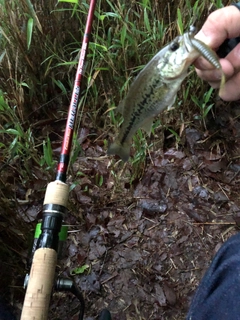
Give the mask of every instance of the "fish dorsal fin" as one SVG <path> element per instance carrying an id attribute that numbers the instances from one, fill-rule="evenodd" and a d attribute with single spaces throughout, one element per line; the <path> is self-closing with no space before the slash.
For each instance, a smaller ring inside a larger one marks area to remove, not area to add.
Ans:
<path id="1" fill-rule="evenodd" d="M 142 129 L 150 136 L 153 123 L 153 118 L 149 118 L 151 119 L 145 120 L 147 121 L 143 124 Z"/>
<path id="2" fill-rule="evenodd" d="M 116 107 L 116 111 L 123 115 L 124 107 L 125 99 L 121 100 L 117 108 Z"/>

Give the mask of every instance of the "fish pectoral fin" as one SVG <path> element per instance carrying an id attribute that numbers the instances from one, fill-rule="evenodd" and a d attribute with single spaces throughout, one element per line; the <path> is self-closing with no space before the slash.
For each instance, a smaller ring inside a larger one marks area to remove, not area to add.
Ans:
<path id="1" fill-rule="evenodd" d="M 148 119 L 144 124 L 143 123 L 142 129 L 150 136 L 153 123 L 153 118 Z"/>
<path id="2" fill-rule="evenodd" d="M 168 106 L 167 109 L 168 110 L 170 110 L 174 108 L 173 106 L 175 102 L 176 98 L 177 95 L 175 95 L 171 101 L 170 101 Z"/>
<path id="3" fill-rule="evenodd" d="M 167 87 L 165 83 L 161 82 L 155 87 L 155 90 L 158 90 L 164 88 L 162 87 Z"/>

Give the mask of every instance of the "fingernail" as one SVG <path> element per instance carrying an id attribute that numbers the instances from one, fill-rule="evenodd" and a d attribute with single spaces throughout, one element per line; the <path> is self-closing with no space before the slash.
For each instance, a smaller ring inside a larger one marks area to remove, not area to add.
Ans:
<path id="1" fill-rule="evenodd" d="M 218 70 L 215 70 L 213 76 L 214 74 L 214 76 L 216 80 L 220 80 L 222 77 L 222 71 Z"/>

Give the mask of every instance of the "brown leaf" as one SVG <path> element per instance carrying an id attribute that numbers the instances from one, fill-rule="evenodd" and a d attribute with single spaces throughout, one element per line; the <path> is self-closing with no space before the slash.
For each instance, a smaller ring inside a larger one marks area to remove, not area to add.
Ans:
<path id="1" fill-rule="evenodd" d="M 163 290 L 165 294 L 166 299 L 169 304 L 173 306 L 174 305 L 176 304 L 177 298 L 175 291 L 165 282 L 164 284 L 163 282 Z"/>
<path id="2" fill-rule="evenodd" d="M 164 293 L 163 289 L 157 282 L 154 286 L 155 292 L 155 297 L 160 306 L 166 306 L 167 304 L 166 297 Z"/>

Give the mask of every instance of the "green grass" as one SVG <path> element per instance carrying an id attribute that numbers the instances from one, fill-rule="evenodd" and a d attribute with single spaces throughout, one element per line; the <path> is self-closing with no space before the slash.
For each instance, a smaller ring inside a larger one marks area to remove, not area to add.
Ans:
<path id="1" fill-rule="evenodd" d="M 43 158 L 38 154 L 39 150 L 38 146 L 42 143 L 34 133 L 34 121 L 53 117 L 59 119 L 66 116 L 67 106 L 69 102 L 85 25 L 85 21 L 89 5 L 89 1 L 81 1 L 78 5 L 50 0 L 43 6 L 34 0 L 6 1 L 1 0 L 0 5 L 0 17 L 1 21 L 0 38 L 0 47 L 1 71 L 0 84 L 2 92 L 2 99 L 6 101 L 9 107 L 0 113 L 2 118 L 11 118 L 1 132 L 8 142 L 5 146 L 4 156 L 8 159 L 17 155 L 26 157 L 31 156 L 33 160 L 41 166 L 45 165 L 49 168 L 53 168 L 53 156 L 50 149 L 51 144 L 47 137 L 41 137 L 43 144 Z M 177 35 L 187 30 L 191 24 L 196 22 L 199 29 L 209 13 L 229 2 L 213 1 L 181 1 L 167 4 L 150 0 L 142 0 L 137 2 L 105 0 L 97 2 L 92 32 L 93 36 L 89 46 L 88 57 L 88 63 L 86 67 L 78 124 L 80 126 L 82 114 L 87 114 L 94 125 L 114 135 L 122 120 L 120 116 L 113 110 L 125 96 L 131 83 L 142 68 L 160 49 Z M 201 102 L 208 87 L 199 80 L 194 73 L 183 84 L 176 103 L 183 114 L 190 115 L 192 108 L 199 108 L 200 116 L 204 123 L 204 119 L 211 108 L 211 101 L 205 101 Z M 136 158 L 132 160 L 133 165 L 139 159 L 143 162 L 147 152 L 142 150 L 144 145 L 134 142 Z M 29 167 L 24 168 L 29 175 Z M 180 124 L 176 124 L 176 133 Z M 149 144 L 154 147 L 154 142 Z"/>
<path id="2" fill-rule="evenodd" d="M 52 159 L 52 152 L 51 143 L 48 137 L 39 143 L 37 138 L 34 135 L 31 126 L 27 127 L 23 124 L 21 122 L 17 115 L 17 107 L 12 108 L 6 101 L 2 92 L 0 92 L 0 114 L 1 120 L 0 131 L 1 138 L 0 150 L 3 160 L 2 162 L 10 166 L 17 166 L 20 164 L 19 174 L 26 182 L 32 174 L 32 167 L 35 166 L 41 167 L 45 170 L 51 170 L 56 162 Z"/>
<path id="3" fill-rule="evenodd" d="M 6 208 L 6 199 L 9 199 L 9 186 L 7 181 L 11 181 L 13 186 L 20 186 L 27 192 L 40 169 L 42 173 L 41 179 L 48 181 L 53 178 L 57 158 L 53 144 L 62 139 L 63 133 L 60 128 L 55 132 L 49 132 L 47 121 L 50 127 L 56 122 L 66 118 L 84 30 L 89 1 L 83 0 L 74 5 L 52 0 L 41 2 L 34 0 L 0 0 L 0 132 L 1 136 L 0 151 L 2 176 L 1 187 L 1 206 Z M 174 1 L 169 2 L 150 0 L 128 1 L 98 0 L 96 9 L 83 84 L 77 128 L 90 125 L 94 132 L 89 134 L 89 139 L 95 139 L 97 134 L 101 134 L 105 150 L 107 149 L 107 141 L 114 137 L 122 121 L 122 117 L 114 111 L 120 101 L 125 97 L 133 80 L 146 63 L 166 44 L 179 34 L 189 29 L 190 25 L 195 22 L 198 30 L 211 11 L 223 5 L 221 1 L 200 0 Z M 150 151 L 162 145 L 161 132 L 169 127 L 177 145 L 181 138 L 179 133 L 183 124 L 191 126 L 197 113 L 204 129 L 206 118 L 212 107 L 212 96 L 207 84 L 201 82 L 193 71 L 181 87 L 176 103 L 177 110 L 164 112 L 155 122 L 150 139 L 140 130 L 133 140 L 134 155 L 130 162 L 131 167 L 129 181 L 140 178 L 146 165 L 146 157 Z M 84 156 L 84 152 L 78 142 L 78 135 L 76 130 L 74 141 L 73 161 L 77 159 L 79 153 Z M 121 162 L 113 160 L 110 170 L 116 182 L 118 178 L 118 170 L 124 168 Z M 8 207 L 7 214 L 14 217 L 18 200 L 14 205 Z M 99 188 L 103 185 L 103 176 L 96 175 L 95 182 Z M 223 1 L 224 6 L 231 2 Z M 40 194 L 42 198 L 42 190 L 38 190 Z"/>

